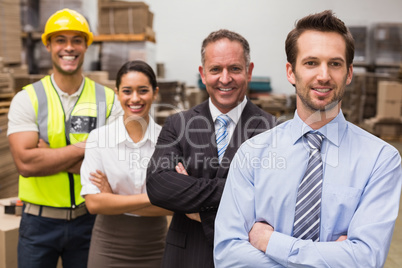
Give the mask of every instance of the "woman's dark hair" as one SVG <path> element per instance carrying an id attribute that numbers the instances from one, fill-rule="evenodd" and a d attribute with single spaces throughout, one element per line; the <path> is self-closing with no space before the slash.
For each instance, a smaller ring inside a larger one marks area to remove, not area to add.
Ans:
<path id="1" fill-rule="evenodd" d="M 135 61 L 130 61 L 125 63 L 119 70 L 117 74 L 116 81 L 116 87 L 118 91 L 121 83 L 121 79 L 123 75 L 133 71 L 136 72 L 140 72 L 147 76 L 152 87 L 153 91 L 155 91 L 157 87 L 157 83 L 156 76 L 153 70 L 146 62 L 139 60 L 133 60 Z"/>

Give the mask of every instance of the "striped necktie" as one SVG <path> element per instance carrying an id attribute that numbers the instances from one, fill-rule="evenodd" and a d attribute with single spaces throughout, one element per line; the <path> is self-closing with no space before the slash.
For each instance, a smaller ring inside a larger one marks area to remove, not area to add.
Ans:
<path id="1" fill-rule="evenodd" d="M 300 238 L 304 240 L 312 239 L 315 242 L 319 241 L 320 221 L 321 197 L 323 173 L 321 155 L 320 150 L 323 137 L 320 133 L 307 133 L 305 134 L 310 150 L 310 154 L 306 172 L 299 186 L 298 190 L 294 222 L 293 237 Z"/>
<path id="2" fill-rule="evenodd" d="M 228 137 L 228 133 L 227 128 L 230 122 L 230 117 L 224 114 L 220 114 L 216 119 L 215 124 L 216 138 L 218 154 L 219 162 L 221 162 L 221 160 L 224 154 L 229 142 Z"/>

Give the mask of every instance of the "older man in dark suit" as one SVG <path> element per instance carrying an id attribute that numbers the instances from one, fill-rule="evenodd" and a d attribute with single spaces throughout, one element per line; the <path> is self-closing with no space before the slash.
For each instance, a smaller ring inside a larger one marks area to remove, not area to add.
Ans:
<path id="1" fill-rule="evenodd" d="M 176 114 L 167 119 L 158 140 L 155 151 L 148 168 L 147 185 L 147 191 L 151 202 L 155 205 L 174 211 L 174 215 L 167 235 L 166 246 L 162 267 L 188 268 L 201 267 L 214 267 L 213 256 L 214 222 L 231 161 L 239 146 L 246 140 L 276 125 L 276 121 L 274 117 L 258 108 L 247 99 L 246 92 L 251 78 L 254 65 L 250 60 L 250 50 L 248 42 L 239 34 L 226 30 L 220 30 L 210 34 L 203 42 L 201 51 L 202 65 L 198 68 L 209 95 L 209 99 L 188 111 Z"/>

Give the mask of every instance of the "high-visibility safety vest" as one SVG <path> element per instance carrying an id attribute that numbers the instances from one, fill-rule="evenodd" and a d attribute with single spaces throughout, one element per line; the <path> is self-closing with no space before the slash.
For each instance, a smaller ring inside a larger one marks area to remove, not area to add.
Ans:
<path id="1" fill-rule="evenodd" d="M 47 76 L 39 81 L 25 87 L 35 111 L 39 130 L 39 137 L 46 141 L 51 148 L 58 148 L 86 140 L 90 131 L 105 124 L 106 120 L 110 115 L 112 108 L 115 94 L 112 90 L 96 83 L 85 77 L 84 87 L 67 121 L 59 96 L 52 83 L 50 76 Z M 19 198 L 23 201 L 39 205 L 64 208 L 73 208 L 86 201 L 80 196 L 81 186 L 80 175 L 66 172 L 61 172 L 53 175 L 40 177 L 19 177 Z"/>

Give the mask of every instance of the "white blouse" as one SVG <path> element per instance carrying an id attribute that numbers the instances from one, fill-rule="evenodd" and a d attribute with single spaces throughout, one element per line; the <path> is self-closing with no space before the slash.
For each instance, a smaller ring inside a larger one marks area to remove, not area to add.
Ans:
<path id="1" fill-rule="evenodd" d="M 90 134 L 86 143 L 85 157 L 81 167 L 81 181 L 82 185 L 81 196 L 100 193 L 100 190 L 89 180 L 90 172 L 102 171 L 107 177 L 113 193 L 123 195 L 131 195 L 135 194 L 146 193 L 146 177 L 147 167 L 154 151 L 155 147 L 161 128 L 151 117 L 145 134 L 142 140 L 138 143 L 134 143 L 128 134 L 123 121 L 123 115 L 110 124 L 94 130 Z"/>

